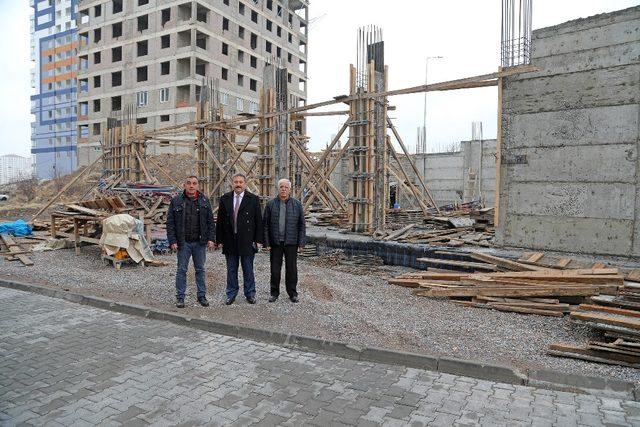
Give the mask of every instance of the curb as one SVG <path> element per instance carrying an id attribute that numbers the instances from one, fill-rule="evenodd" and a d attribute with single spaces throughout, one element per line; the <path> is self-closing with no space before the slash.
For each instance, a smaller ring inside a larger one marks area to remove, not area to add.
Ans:
<path id="1" fill-rule="evenodd" d="M 156 320 L 160 320 L 205 331 L 237 338 L 253 340 L 301 350 L 319 352 L 348 359 L 402 366 L 498 382 L 556 390 L 600 395 L 631 400 L 640 401 L 640 387 L 631 382 L 608 378 L 592 377 L 547 370 L 520 370 L 513 367 L 489 364 L 477 361 L 403 352 L 373 347 L 361 347 L 346 343 L 237 325 L 218 321 L 191 317 L 154 308 L 111 300 L 14 280 L 0 279 L 0 287 L 8 288 L 37 294 L 125 314 Z"/>

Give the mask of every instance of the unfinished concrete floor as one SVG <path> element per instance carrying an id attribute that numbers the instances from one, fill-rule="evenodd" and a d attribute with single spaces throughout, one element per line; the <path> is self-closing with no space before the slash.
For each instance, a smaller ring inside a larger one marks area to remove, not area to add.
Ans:
<path id="1" fill-rule="evenodd" d="M 231 306 L 223 305 L 226 274 L 224 259 L 220 251 L 209 253 L 207 261 L 207 283 L 210 308 L 202 308 L 196 304 L 193 271 L 189 273 L 187 308 L 182 312 L 197 317 L 204 317 L 231 323 L 364 345 L 383 347 L 399 350 L 477 360 L 495 364 L 505 364 L 522 368 L 541 368 L 593 376 L 617 378 L 640 383 L 640 370 L 551 357 L 545 354 L 551 343 L 583 344 L 589 337 L 589 330 L 570 323 L 568 319 L 506 313 L 457 306 L 448 301 L 414 297 L 408 289 L 388 285 L 383 275 L 394 275 L 408 270 L 400 267 L 385 267 L 386 272 L 376 275 L 356 275 L 316 266 L 305 260 L 299 261 L 299 288 L 301 304 L 289 303 L 283 288 L 281 298 L 275 303 L 268 303 L 269 287 L 269 259 L 266 253 L 257 254 L 255 265 L 259 303 L 250 306 L 240 295 L 236 303 Z M 129 266 L 117 271 L 101 262 L 98 246 L 84 247 L 81 255 L 76 256 L 72 249 L 31 254 L 35 267 L 24 267 L 16 262 L 4 262 L 0 267 L 3 278 L 12 278 L 174 311 L 175 256 L 169 255 L 159 258 L 170 263 L 167 267 L 143 267 Z"/>

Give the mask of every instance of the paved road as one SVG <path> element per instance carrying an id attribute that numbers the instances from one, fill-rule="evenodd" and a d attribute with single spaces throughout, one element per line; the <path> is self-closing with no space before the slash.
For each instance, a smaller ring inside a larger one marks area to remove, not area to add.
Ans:
<path id="1" fill-rule="evenodd" d="M 222 336 L 164 322 L 133 317 L 28 293 L 0 288 L 0 425 L 182 425 L 331 425 L 541 425 L 640 425 L 640 403 L 510 385 L 382 364 L 359 362 L 283 348 L 272 345 Z"/>

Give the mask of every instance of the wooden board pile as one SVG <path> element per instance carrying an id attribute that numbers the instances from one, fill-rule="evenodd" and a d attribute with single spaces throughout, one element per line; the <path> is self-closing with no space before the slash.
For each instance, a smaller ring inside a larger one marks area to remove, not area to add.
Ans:
<path id="1" fill-rule="evenodd" d="M 168 209 L 171 199 L 175 194 L 172 187 L 164 187 L 148 185 L 143 186 L 139 185 L 134 187 L 129 186 L 113 188 L 105 191 L 105 194 L 119 198 L 129 210 L 134 211 L 143 212 L 144 217 L 149 223 L 162 224 L 166 223 Z"/>
<path id="2" fill-rule="evenodd" d="M 615 295 L 619 287 L 623 285 L 624 278 L 616 268 L 551 269 L 522 263 L 478 252 L 474 252 L 468 255 L 473 258 L 474 262 L 450 260 L 435 258 L 420 258 L 419 260 L 444 267 L 463 268 L 474 272 L 434 272 L 408 273 L 389 280 L 389 284 L 413 288 L 416 296 L 436 298 L 453 298 L 457 304 L 472 307 L 531 314 L 559 317 L 571 310 L 571 304 L 579 303 L 586 297 L 604 294 Z"/>
<path id="3" fill-rule="evenodd" d="M 335 226 L 339 227 L 346 226 L 348 219 L 346 214 L 337 212 L 323 207 L 312 206 L 307 212 L 305 216 L 307 220 L 311 224 L 319 226 Z"/>
<path id="4" fill-rule="evenodd" d="M 311 262 L 318 266 L 329 268 L 353 274 L 362 275 L 374 273 L 378 271 L 378 269 L 384 265 L 383 259 L 378 256 L 371 254 L 347 256 L 342 249 L 337 249 L 311 258 Z"/>
<path id="5" fill-rule="evenodd" d="M 616 295 L 603 295 L 592 297 L 589 304 L 582 304 L 570 313 L 570 320 L 575 323 L 585 325 L 591 328 L 600 335 L 598 339 L 589 340 L 585 346 L 579 346 L 556 343 L 550 346 L 548 353 L 554 356 L 573 358 L 594 362 L 640 368 L 640 270 L 635 270 L 626 278 L 633 281 L 625 282 Z"/>
<path id="6" fill-rule="evenodd" d="M 474 230 L 473 226 L 465 226 L 457 228 L 448 228 L 453 226 L 450 222 L 449 218 L 444 219 L 439 218 L 430 220 L 430 225 L 409 224 L 401 229 L 389 233 L 380 240 L 386 241 L 394 241 L 402 243 L 421 244 L 426 244 L 431 246 L 452 247 L 459 247 L 465 245 L 472 245 L 490 247 L 494 236 L 493 231 L 482 231 L 478 232 Z"/>
<path id="7" fill-rule="evenodd" d="M 34 265 L 33 261 L 26 255 L 32 251 L 30 249 L 26 250 L 13 239 L 13 237 L 8 234 L 0 234 L 0 254 L 5 257 L 7 261 L 19 260 L 23 265 L 28 266 L 32 266 Z"/>

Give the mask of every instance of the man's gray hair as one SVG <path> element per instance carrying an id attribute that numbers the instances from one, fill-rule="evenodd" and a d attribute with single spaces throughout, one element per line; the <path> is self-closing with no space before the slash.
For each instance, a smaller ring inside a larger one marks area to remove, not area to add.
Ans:
<path id="1" fill-rule="evenodd" d="M 287 183 L 289 188 L 291 189 L 292 188 L 292 184 L 290 180 L 286 178 L 282 178 L 280 179 L 279 179 L 277 184 L 279 188 L 281 184 L 281 183 L 285 182 Z"/>
<path id="2" fill-rule="evenodd" d="M 231 176 L 232 181 L 237 177 L 242 177 L 245 182 L 247 180 L 246 175 L 242 173 L 236 173 Z"/>
<path id="3" fill-rule="evenodd" d="M 195 175 L 191 174 L 193 175 L 189 175 L 185 178 L 185 182 L 192 178 L 195 178 L 198 182 L 199 180 L 199 178 Z"/>

